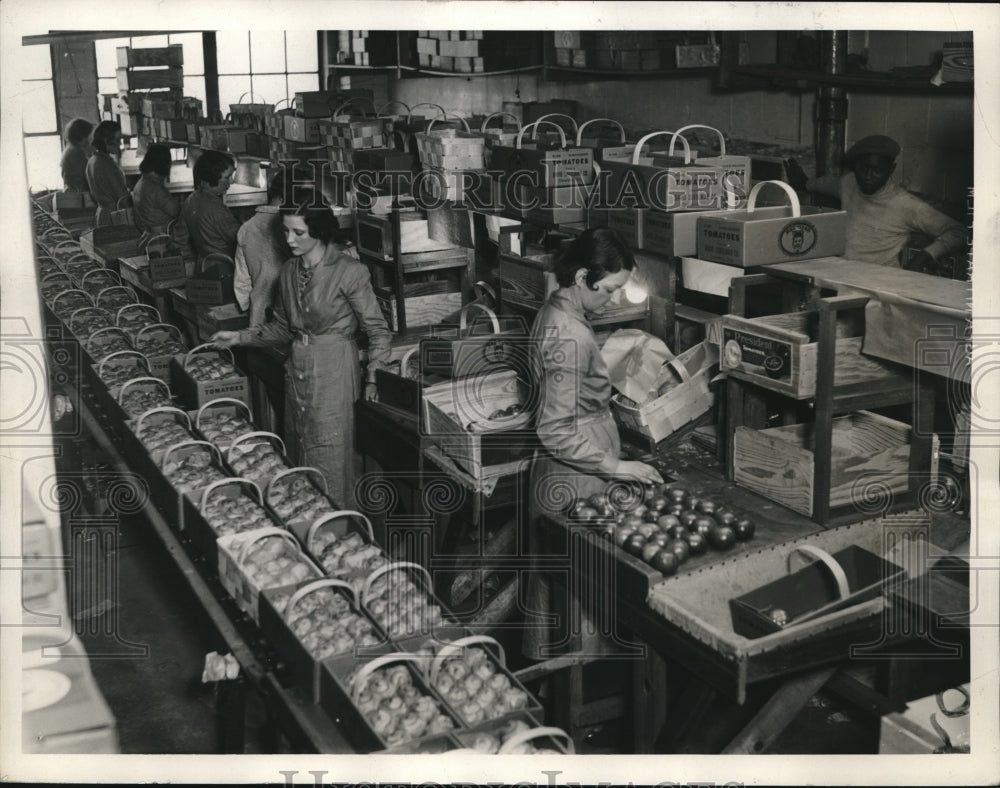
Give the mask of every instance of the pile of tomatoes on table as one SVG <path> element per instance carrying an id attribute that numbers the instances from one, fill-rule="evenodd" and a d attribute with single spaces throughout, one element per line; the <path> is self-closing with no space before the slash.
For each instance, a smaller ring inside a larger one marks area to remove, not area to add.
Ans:
<path id="1" fill-rule="evenodd" d="M 632 555 L 644 561 L 666 576 L 674 575 L 680 566 L 692 556 L 704 554 L 708 549 L 729 550 L 737 543 L 751 540 L 755 532 L 755 522 L 743 512 L 705 497 L 699 497 L 681 484 L 667 483 L 660 485 L 647 486 L 642 490 L 636 485 L 611 485 L 608 490 L 576 501 L 569 511 L 570 520 L 600 527 L 603 536 Z"/>

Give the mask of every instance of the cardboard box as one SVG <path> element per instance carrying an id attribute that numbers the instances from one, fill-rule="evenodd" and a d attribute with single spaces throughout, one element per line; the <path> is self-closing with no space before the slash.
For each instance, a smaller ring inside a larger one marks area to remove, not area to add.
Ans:
<path id="1" fill-rule="evenodd" d="M 666 212 L 704 210 L 717 210 L 725 207 L 726 193 L 722 167 L 704 166 L 683 140 L 680 154 L 669 158 L 655 155 L 646 149 L 646 143 L 658 136 L 670 137 L 675 132 L 655 132 L 641 138 L 636 145 L 603 149 L 602 167 L 611 173 L 607 182 L 609 204 L 619 208 L 630 207 L 649 208 Z"/>
<path id="2" fill-rule="evenodd" d="M 585 185 L 578 184 L 552 188 L 519 186 L 516 190 L 516 201 L 509 207 L 515 211 L 519 209 L 522 216 L 529 220 L 549 224 L 559 224 L 581 222 L 585 220 L 590 196 L 590 189 Z"/>
<path id="3" fill-rule="evenodd" d="M 681 257 L 681 277 L 684 289 L 711 294 L 728 299 L 732 280 L 745 275 L 742 269 L 690 257 Z"/>
<path id="4" fill-rule="evenodd" d="M 319 123 L 321 118 L 295 115 L 282 115 L 282 122 L 283 126 L 282 133 L 282 138 L 296 142 L 318 144 L 321 140 Z M 329 118 L 329 110 L 324 117 Z"/>
<path id="5" fill-rule="evenodd" d="M 440 53 L 438 49 L 439 40 L 434 38 L 426 38 L 418 37 L 416 40 L 416 49 L 419 54 L 428 55 L 439 55 Z"/>
<path id="6" fill-rule="evenodd" d="M 788 185 L 775 181 L 768 181 L 758 184 L 751 190 L 747 208 L 698 218 L 697 225 L 699 258 L 739 267 L 745 267 L 842 255 L 846 247 L 846 211 L 808 206 L 800 207 L 797 197 Z M 762 187 L 768 184 L 778 184 L 790 194 L 792 205 L 755 208 L 756 197 Z"/>
<path id="7" fill-rule="evenodd" d="M 458 41 L 443 41 L 439 42 L 438 53 L 443 56 L 449 56 L 459 58 L 470 58 L 479 56 L 479 42 L 476 40 L 460 40 Z"/>
<path id="8" fill-rule="evenodd" d="M 491 168 L 505 171 L 510 176 L 526 171 L 534 174 L 537 187 L 552 188 L 579 184 L 590 185 L 594 179 L 594 154 L 591 148 L 573 146 L 565 149 L 548 148 L 536 143 L 527 142 L 522 139 L 519 147 L 497 145 L 492 148 L 490 164 Z M 528 186 L 529 181 L 524 179 L 524 183 Z"/>
<path id="9" fill-rule="evenodd" d="M 234 367 L 234 375 L 218 380 L 196 380 L 186 368 L 188 361 L 195 352 L 204 353 L 204 346 L 199 346 L 186 354 L 174 356 L 171 360 L 171 377 L 178 400 L 190 409 L 198 409 L 213 400 L 224 397 L 238 400 L 251 406 L 249 380 L 239 369 Z M 214 354 L 220 358 L 225 356 L 231 360 L 231 354 L 227 354 L 220 350 L 215 350 Z"/>

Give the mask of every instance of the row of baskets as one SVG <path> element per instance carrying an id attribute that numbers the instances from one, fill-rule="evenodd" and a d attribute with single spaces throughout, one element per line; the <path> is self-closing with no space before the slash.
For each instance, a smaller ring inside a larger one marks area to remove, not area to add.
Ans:
<path id="1" fill-rule="evenodd" d="M 265 637 L 289 667 L 288 676 L 311 702 L 320 704 L 360 751 L 437 752 L 467 749 L 479 752 L 572 752 L 572 743 L 561 731 L 538 726 L 539 704 L 506 668 L 503 648 L 490 638 L 471 636 L 436 602 L 428 573 L 417 564 L 391 561 L 374 540 L 371 524 L 362 513 L 342 510 L 327 494 L 323 475 L 314 468 L 292 467 L 279 436 L 257 430 L 249 404 L 237 398 L 218 398 L 187 412 L 166 401 L 139 413 L 125 411 L 124 434 L 154 500 L 209 564 L 217 567 L 221 583 L 239 607 L 257 623 Z M 116 350 L 96 359 L 92 340 L 88 350 L 102 380 L 124 350 Z M 144 329 L 114 328 L 128 339 Z M 97 331 L 78 337 L 85 350 Z M 120 382 L 119 395 L 141 378 Z"/>

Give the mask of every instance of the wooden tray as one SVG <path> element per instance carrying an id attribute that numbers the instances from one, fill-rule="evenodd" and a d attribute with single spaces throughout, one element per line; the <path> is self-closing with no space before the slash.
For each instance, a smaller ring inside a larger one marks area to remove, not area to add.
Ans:
<path id="1" fill-rule="evenodd" d="M 885 601 L 882 597 L 823 616 L 774 634 L 752 639 L 734 633 L 728 601 L 786 573 L 787 553 L 803 543 L 813 545 L 832 553 L 853 544 L 883 556 L 888 533 L 898 537 L 897 529 L 922 531 L 924 527 L 911 514 L 865 521 L 812 534 L 761 550 L 729 557 L 698 571 L 667 579 L 652 588 L 647 603 L 679 645 L 674 655 L 702 676 L 711 670 L 717 686 L 743 703 L 749 683 L 849 658 L 851 646 L 878 642 L 883 634 Z"/>

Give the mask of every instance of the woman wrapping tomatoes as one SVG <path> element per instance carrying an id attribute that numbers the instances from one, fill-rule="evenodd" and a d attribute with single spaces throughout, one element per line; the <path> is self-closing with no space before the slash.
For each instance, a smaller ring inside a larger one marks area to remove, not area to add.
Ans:
<path id="1" fill-rule="evenodd" d="M 535 426 L 541 446 L 532 465 L 529 546 L 535 556 L 541 549 L 536 520 L 547 513 L 558 517 L 565 511 L 567 493 L 580 498 L 605 490 L 610 480 L 623 479 L 650 484 L 663 482 L 658 470 L 643 462 L 620 459 L 620 437 L 609 406 L 612 390 L 607 368 L 586 314 L 599 312 L 629 280 L 635 267 L 634 256 L 613 230 L 601 228 L 585 231 L 573 241 L 554 267 L 558 287 L 538 313 L 531 332 L 533 364 L 540 393 Z M 565 643 L 567 610 L 555 610 L 550 576 L 535 570 L 529 574 L 527 608 L 533 612 L 558 615 L 559 626 L 544 627 L 540 622 L 527 621 L 523 649 L 525 656 L 536 660 L 550 657 L 545 648 Z M 584 626 L 584 650 L 598 653 L 608 648 L 591 626 Z"/>
<path id="2" fill-rule="evenodd" d="M 334 501 L 345 506 L 354 506 L 354 405 L 361 393 L 361 374 L 355 337 L 360 325 L 369 339 L 369 359 L 364 397 L 375 400 L 374 371 L 388 363 L 391 333 L 376 300 L 367 268 L 351 257 L 333 240 L 338 228 L 337 219 L 316 193 L 307 198 L 280 209 L 284 237 L 294 256 L 283 264 L 279 281 L 279 302 L 269 323 L 240 331 L 219 331 L 211 339 L 220 346 L 290 346 L 285 377 L 285 428 L 295 436 L 299 464 L 314 466 L 324 474 Z"/>

